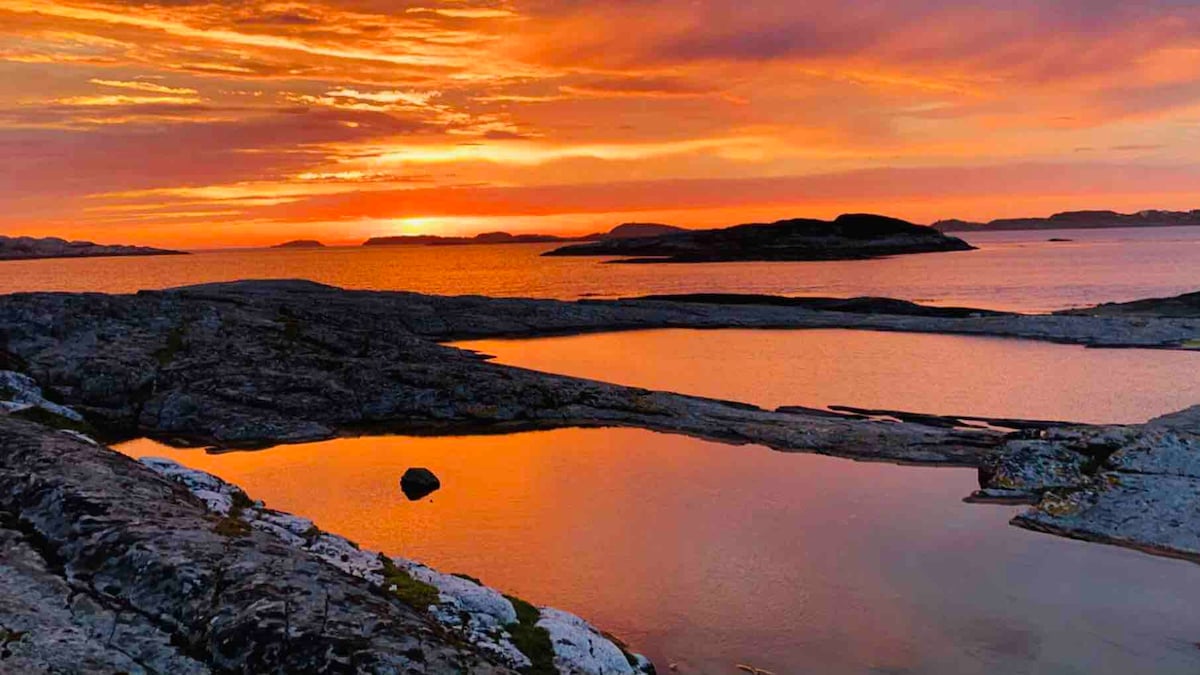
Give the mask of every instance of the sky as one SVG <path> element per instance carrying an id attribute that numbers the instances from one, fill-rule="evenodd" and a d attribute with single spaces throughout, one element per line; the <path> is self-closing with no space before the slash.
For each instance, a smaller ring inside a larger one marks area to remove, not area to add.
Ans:
<path id="1" fill-rule="evenodd" d="M 76 1 L 0 0 L 0 233 L 193 248 L 264 245 L 298 237 L 347 244 L 382 234 L 473 234 L 482 231 L 585 233 L 633 220 L 699 227 L 856 211 L 886 213 L 920 222 L 1039 215 L 1070 209 L 1200 209 L 1200 4 L 1190 0 L 888 0 L 526 0 Z"/>

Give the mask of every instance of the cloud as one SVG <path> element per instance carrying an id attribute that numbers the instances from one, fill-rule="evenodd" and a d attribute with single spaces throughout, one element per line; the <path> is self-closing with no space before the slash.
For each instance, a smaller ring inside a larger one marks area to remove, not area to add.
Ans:
<path id="1" fill-rule="evenodd" d="M 1114 164 L 1011 164 L 985 167 L 937 167 L 914 169 L 875 169 L 804 176 L 735 179 L 630 181 L 613 183 L 511 187 L 448 187 L 324 195 L 264 209 L 257 215 L 285 220 L 321 221 L 449 216 L 542 216 L 547 215 L 674 210 L 692 210 L 779 205 L 803 209 L 805 205 L 832 202 L 874 204 L 914 200 L 936 203 L 940 200 L 1001 197 L 1017 200 L 1032 197 L 1106 194 L 1110 198 L 1131 194 L 1192 193 L 1200 174 L 1200 165 L 1178 168 Z"/>
<path id="2" fill-rule="evenodd" d="M 252 229 L 268 207 L 272 218 L 433 215 L 567 214 L 598 209 L 722 209 L 787 200 L 828 198 L 885 200 L 887 180 L 906 185 L 897 200 L 945 193 L 944 183 L 991 186 L 985 194 L 1041 195 L 1010 167 L 1023 166 L 1047 188 L 1089 186 L 1098 200 L 1125 187 L 1113 165 L 1137 156 L 1186 172 L 1200 153 L 1200 45 L 1200 7 L 1193 1 L 1039 0 L 902 0 L 872 3 L 703 0 L 163 0 L 0 0 L 0 224 L 19 218 L 98 218 L 90 194 L 163 190 L 103 214 L 108 225 L 152 207 L 162 213 L 219 213 Z M 1050 169 L 1065 162 L 1077 182 L 1090 175 L 1110 178 L 1059 185 Z M 1130 172 L 1138 186 L 1152 170 Z"/>
<path id="3" fill-rule="evenodd" d="M 197 90 L 184 87 L 171 87 L 147 81 L 127 81 L 92 78 L 89 83 L 105 87 L 135 90 L 145 92 L 178 96 L 188 96 L 198 94 Z"/>

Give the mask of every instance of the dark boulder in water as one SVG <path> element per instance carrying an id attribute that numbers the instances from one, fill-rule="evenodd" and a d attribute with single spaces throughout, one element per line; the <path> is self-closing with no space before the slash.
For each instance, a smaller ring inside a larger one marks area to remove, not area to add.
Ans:
<path id="1" fill-rule="evenodd" d="M 440 481 L 434 473 L 428 469 L 423 467 L 408 468 L 401 479 L 401 490 L 410 501 L 415 501 L 421 499 L 442 487 Z"/>

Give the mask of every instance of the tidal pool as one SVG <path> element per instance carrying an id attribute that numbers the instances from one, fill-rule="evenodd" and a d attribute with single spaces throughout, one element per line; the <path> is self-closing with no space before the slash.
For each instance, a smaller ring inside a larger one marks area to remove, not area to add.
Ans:
<path id="1" fill-rule="evenodd" d="M 515 340 L 460 341 L 456 346 L 495 356 L 498 363 L 634 386 L 741 401 L 771 408 L 786 405 L 824 406 L 841 405 L 940 414 L 1059 420 L 1093 423 L 1136 423 L 1200 403 L 1200 352 L 1137 349 L 1103 349 L 1003 338 L 830 329 L 806 330 L 706 330 L 668 329 Z"/>
<path id="2" fill-rule="evenodd" d="M 579 613 L 654 658 L 662 672 L 734 674 L 738 663 L 783 673 L 1200 673 L 1200 568 L 1190 563 L 1024 531 L 1006 524 L 1017 508 L 961 503 L 977 483 L 974 470 L 904 467 L 732 446 L 632 429 L 569 429 L 498 436 L 356 438 L 228 454 L 172 449 L 144 439 L 118 446 L 126 454 L 166 456 L 237 483 L 273 508 L 294 512 L 368 547 L 419 559 L 447 572 L 464 572 L 533 601 Z M 418 502 L 409 502 L 400 491 L 399 477 L 411 466 L 427 466 L 441 478 L 443 488 Z"/>

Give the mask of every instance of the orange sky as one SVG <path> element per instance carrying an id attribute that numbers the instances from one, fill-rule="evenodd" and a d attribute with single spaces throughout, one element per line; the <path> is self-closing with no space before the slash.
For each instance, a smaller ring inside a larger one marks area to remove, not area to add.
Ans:
<path id="1" fill-rule="evenodd" d="M 371 235 L 418 233 L 466 234 L 485 230 L 587 232 L 635 218 L 698 226 L 870 210 L 921 221 L 1045 214 L 1071 208 L 1200 208 L 1200 5 L 1187 0 L 1059 0 L 842 2 L 835 0 L 492 0 L 190 0 L 59 2 L 0 0 L 0 232 L 187 247 L 268 244 L 298 236 L 353 243 Z"/>

